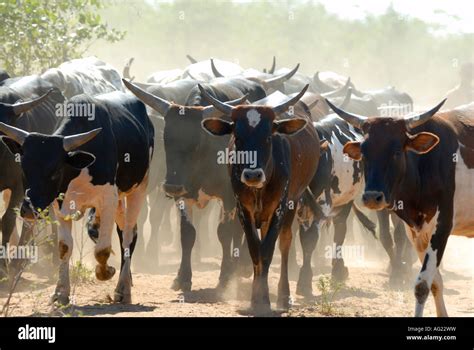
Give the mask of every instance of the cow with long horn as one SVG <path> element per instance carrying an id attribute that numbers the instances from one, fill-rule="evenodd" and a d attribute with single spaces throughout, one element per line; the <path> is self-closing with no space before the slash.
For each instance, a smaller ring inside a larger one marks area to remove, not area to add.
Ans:
<path id="1" fill-rule="evenodd" d="M 344 152 L 354 160 L 363 162 L 365 183 L 365 188 L 362 199 L 365 207 L 376 210 L 391 208 L 406 224 L 408 237 L 413 244 L 422 263 L 422 267 L 415 283 L 415 316 L 422 316 L 427 298 L 431 289 L 434 299 L 438 316 L 447 316 L 443 295 L 443 283 L 439 268 L 448 239 L 451 234 L 469 237 L 474 237 L 474 210 L 471 204 L 474 181 L 474 103 L 450 111 L 438 112 L 445 100 L 429 111 L 419 114 L 410 114 L 402 118 L 382 117 L 367 117 L 347 112 L 336 107 L 328 101 L 334 111 L 342 118 L 363 132 L 364 140 L 348 142 L 344 147 Z"/>
<path id="2" fill-rule="evenodd" d="M 315 173 L 319 158 L 319 139 L 309 117 L 297 103 L 306 91 L 307 87 L 294 97 L 287 97 L 273 106 L 267 106 L 268 98 L 249 105 L 234 107 L 218 100 L 202 89 L 202 93 L 214 106 L 232 119 L 214 118 L 202 120 L 202 127 L 211 134 L 218 136 L 232 135 L 229 146 L 233 151 L 253 154 L 257 160 L 253 163 L 229 164 L 231 184 L 237 203 L 238 215 L 245 233 L 254 268 L 254 277 L 252 290 L 251 307 L 256 314 L 264 314 L 270 311 L 268 280 L 269 267 L 272 259 L 277 238 L 279 238 L 282 255 L 281 273 L 278 291 L 278 307 L 288 308 L 290 304 L 290 294 L 288 278 L 288 255 L 292 238 L 291 226 L 296 213 L 296 205 Z M 291 108 L 290 113 L 284 114 Z"/>
<path id="3" fill-rule="evenodd" d="M 220 151 L 225 153 L 228 140 L 212 138 L 200 128 L 200 123 L 203 119 L 212 117 L 219 118 L 223 113 L 205 99 L 201 91 L 196 87 L 191 90 L 184 105 L 176 104 L 142 90 L 134 84 L 124 81 L 124 83 L 137 97 L 164 117 L 163 139 L 166 156 L 166 176 L 162 188 L 167 195 L 174 198 L 180 211 L 182 255 L 177 278 L 173 282 L 173 289 L 187 291 L 191 289 L 192 281 L 191 253 L 195 242 L 196 232 L 191 215 L 193 207 L 204 208 L 212 197 L 223 203 L 221 219 L 217 229 L 218 237 L 223 249 L 219 287 L 226 287 L 233 271 L 231 251 L 232 241 L 235 247 L 240 249 L 242 234 L 235 212 L 235 202 L 225 166 L 216 161 L 216 156 Z M 246 99 L 253 101 L 266 97 L 262 86 L 244 79 L 218 78 L 215 82 L 203 85 L 207 92 L 220 100 L 229 101 L 228 104 L 243 104 Z"/>
<path id="4" fill-rule="evenodd" d="M 64 102 L 64 97 L 54 86 L 37 76 L 28 76 L 4 80 L 0 88 L 0 122 L 21 128 L 29 132 L 40 132 L 48 134 L 52 133 L 61 119 L 56 116 L 57 106 Z M 4 145 L 0 143 L 0 161 L 2 165 L 0 169 L 0 191 L 9 192 L 9 199 L 5 206 L 5 211 L 1 219 L 2 241 L 2 247 L 6 246 L 15 230 L 16 216 L 14 209 L 19 205 L 25 193 L 22 172 L 18 162 L 18 155 L 12 155 L 6 150 Z M 6 277 L 6 271 L 7 260 L 3 258 L 0 261 L 0 278 Z M 24 225 L 22 229 L 22 235 L 26 240 L 31 234 L 30 226 Z M 9 271 L 14 272 L 13 267 Z"/>
<path id="5" fill-rule="evenodd" d="M 21 168 L 27 181 L 28 187 L 20 212 L 25 220 L 35 220 L 39 212 L 52 204 L 59 223 L 59 235 L 58 244 L 60 264 L 58 282 L 52 300 L 66 305 L 69 301 L 70 288 L 69 273 L 69 262 L 73 248 L 73 239 L 71 233 L 71 217 L 93 207 L 100 220 L 98 231 L 99 235 L 94 254 L 97 261 L 95 273 L 98 280 L 109 280 L 115 274 L 115 268 L 106 264 L 111 252 L 111 241 L 113 228 L 115 223 L 121 244 L 121 271 L 114 297 L 116 302 L 131 303 L 131 261 L 137 237 L 136 230 L 136 221 L 145 196 L 150 162 L 153 152 L 154 130 L 143 104 L 134 97 L 118 91 L 94 97 L 79 95 L 69 100 L 73 113 L 62 119 L 61 124 L 54 134 L 33 133 L 0 122 L 0 130 L 7 136 L 2 136 L 2 140 L 12 154 L 21 154 Z"/>

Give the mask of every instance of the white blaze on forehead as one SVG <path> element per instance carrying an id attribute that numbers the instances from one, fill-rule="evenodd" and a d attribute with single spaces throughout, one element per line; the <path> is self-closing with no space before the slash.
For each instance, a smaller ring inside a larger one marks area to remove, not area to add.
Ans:
<path id="1" fill-rule="evenodd" d="M 253 128 L 255 128 L 259 123 L 261 119 L 261 115 L 260 114 L 257 110 L 253 109 L 252 109 L 248 111 L 246 116 L 247 116 L 249 126 L 250 126 Z"/>

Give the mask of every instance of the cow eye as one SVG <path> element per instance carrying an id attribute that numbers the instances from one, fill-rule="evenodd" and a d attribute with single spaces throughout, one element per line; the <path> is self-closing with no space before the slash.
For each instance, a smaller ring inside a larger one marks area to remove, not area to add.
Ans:
<path id="1" fill-rule="evenodd" d="M 269 144 L 272 140 L 272 136 L 268 136 L 270 137 L 267 137 L 267 141 Z"/>

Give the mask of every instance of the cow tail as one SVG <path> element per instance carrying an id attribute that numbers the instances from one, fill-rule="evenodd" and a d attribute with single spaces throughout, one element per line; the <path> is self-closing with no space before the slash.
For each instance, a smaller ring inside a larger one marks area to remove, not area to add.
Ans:
<path id="1" fill-rule="evenodd" d="M 376 237 L 376 224 L 369 219 L 356 205 L 357 204 L 353 203 L 353 209 L 355 214 L 358 219 L 367 230 L 372 233 L 375 239 Z"/>

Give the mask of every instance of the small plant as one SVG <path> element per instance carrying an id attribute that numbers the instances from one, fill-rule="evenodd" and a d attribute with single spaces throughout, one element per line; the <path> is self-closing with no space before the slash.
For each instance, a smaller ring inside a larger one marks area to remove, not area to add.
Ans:
<path id="1" fill-rule="evenodd" d="M 321 302 L 320 300 L 321 313 L 325 315 L 331 315 L 334 311 L 334 307 L 333 302 L 336 295 L 341 289 L 345 285 L 340 282 L 333 282 L 329 276 L 324 275 L 319 277 L 317 287 L 321 294 Z"/>
<path id="2" fill-rule="evenodd" d="M 92 283 L 94 280 L 94 274 L 92 270 L 86 266 L 80 261 L 76 261 L 76 263 L 72 265 L 70 270 L 71 276 L 71 283 L 75 285 L 75 284 L 88 283 Z"/>

